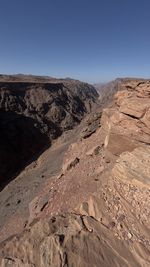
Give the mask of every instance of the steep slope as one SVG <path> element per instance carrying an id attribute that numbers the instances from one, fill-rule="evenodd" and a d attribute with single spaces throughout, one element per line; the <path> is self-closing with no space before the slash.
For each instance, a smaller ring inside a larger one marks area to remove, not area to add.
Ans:
<path id="1" fill-rule="evenodd" d="M 0 233 L 2 243 L 0 247 L 1 251 L 1 266 L 38 266 L 36 267 L 45 266 L 78 266 L 82 267 L 86 266 L 119 267 L 125 266 L 136 267 L 150 267 L 150 211 L 150 170 L 149 166 L 150 160 L 150 130 L 149 125 L 150 119 L 149 115 L 150 105 L 150 82 L 141 80 L 138 81 L 132 80 L 122 84 L 121 90 L 115 96 L 110 108 L 104 109 L 101 120 L 100 115 L 96 117 L 101 121 L 96 126 L 97 128 L 88 135 L 84 136 L 82 127 L 78 140 L 71 144 L 68 150 L 65 154 L 60 174 L 47 179 L 36 196 L 29 204 L 29 216 L 25 225 L 21 226 L 20 221 L 20 215 L 16 213 L 10 220 L 8 224 L 3 226 Z M 89 128 L 95 127 L 95 120 L 89 121 Z M 17 229 L 14 229 L 13 225 L 17 225 Z"/>
<path id="2" fill-rule="evenodd" d="M 61 135 L 65 131 L 71 129 L 80 122 L 85 114 L 91 111 L 91 109 L 95 102 L 98 96 L 95 89 L 90 85 L 72 80 L 62 80 L 61 82 L 54 79 L 54 83 L 47 79 L 45 83 L 41 83 L 40 77 L 38 80 L 38 84 L 34 76 L 35 82 L 28 81 L 24 82 L 20 79 L 24 79 L 20 75 L 17 81 L 11 81 L 15 77 L 2 76 L 0 84 L 0 186 L 4 185 L 19 171 L 26 165 L 36 157 L 44 150 L 51 145 L 51 141 Z"/>

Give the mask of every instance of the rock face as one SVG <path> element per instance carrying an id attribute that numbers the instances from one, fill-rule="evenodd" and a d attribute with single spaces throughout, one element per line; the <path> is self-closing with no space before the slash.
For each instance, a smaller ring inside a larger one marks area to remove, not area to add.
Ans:
<path id="1" fill-rule="evenodd" d="M 0 77 L 0 184 L 6 183 L 18 171 L 32 160 L 34 155 L 35 157 L 51 144 L 51 141 L 61 135 L 65 131 L 71 129 L 80 122 L 84 115 L 84 114 L 89 112 L 96 101 L 98 95 L 92 86 L 78 81 L 70 80 L 47 80 L 41 84 L 40 80 L 32 82 L 31 76 L 29 81 L 23 82 L 21 81 L 22 77 L 17 79 L 17 81 L 12 81 L 13 77 Z"/>
<path id="2" fill-rule="evenodd" d="M 101 104 L 101 106 L 105 107 L 111 105 L 114 99 L 114 95 L 119 91 L 124 89 L 126 85 L 127 84 L 131 81 L 128 78 L 124 79 L 119 78 L 115 80 L 105 84 L 98 84 L 94 85 L 96 89 L 99 94 L 99 100 Z M 132 82 L 133 84 L 133 79 Z"/>
<path id="3" fill-rule="evenodd" d="M 13 238 L 12 241 L 1 247 L 1 254 L 5 253 L 4 257 L 1 261 L 1 266 L 22 267 L 26 266 L 31 267 L 35 266 L 40 267 L 78 266 L 79 267 L 104 266 L 110 267 L 115 266 L 122 266 L 127 267 L 129 266 L 128 261 L 132 262 L 132 266 L 134 267 L 140 266 L 137 259 L 128 251 L 128 244 L 126 241 L 123 245 L 122 241 L 118 241 L 119 245 L 116 245 L 116 238 L 114 238 L 112 234 L 108 237 L 106 229 L 93 218 L 89 216 L 84 216 L 70 215 L 66 214 L 66 215 L 54 217 L 46 221 L 41 221 L 34 225 L 31 230 L 19 238 Z"/>
<path id="4" fill-rule="evenodd" d="M 133 82 L 135 83 L 130 82 L 126 86 L 124 90 L 118 92 L 115 96 L 115 100 L 117 105 L 109 109 L 105 109 L 103 113 L 102 119 L 102 123 L 104 127 L 106 134 L 105 143 L 105 147 L 113 153 L 118 155 L 122 152 L 128 150 L 132 150 L 139 145 L 150 144 L 150 135 L 149 120 L 150 98 L 150 82 Z"/>
<path id="5" fill-rule="evenodd" d="M 45 266 L 55 267 L 60 266 L 68 267 L 73 266 L 85 267 L 89 266 L 114 267 L 150 267 L 150 161 L 150 133 L 149 129 L 150 89 L 150 81 L 124 80 L 109 108 L 103 110 L 102 116 L 96 117 L 96 122 L 87 120 L 85 124 L 90 126 L 89 135 L 83 136 L 83 127 L 77 141 L 71 144 L 68 150 L 65 154 L 60 174 L 46 180 L 34 199 L 29 203 L 29 213 L 25 224 L 21 227 L 21 213 L 14 212 L 8 223 L 0 231 L 1 242 L 0 247 L 0 266 L 6 267 Z M 12 227 L 15 223 L 17 229 Z"/>
<path id="6" fill-rule="evenodd" d="M 150 148 L 148 147 L 140 147 L 138 148 L 137 148 L 131 152 L 126 152 L 122 153 L 117 162 L 113 170 L 113 175 L 119 179 L 121 179 L 124 181 L 128 180 L 129 181 L 133 183 L 135 182 L 136 183 L 138 182 L 144 184 L 145 186 L 148 185 L 150 186 Z"/>

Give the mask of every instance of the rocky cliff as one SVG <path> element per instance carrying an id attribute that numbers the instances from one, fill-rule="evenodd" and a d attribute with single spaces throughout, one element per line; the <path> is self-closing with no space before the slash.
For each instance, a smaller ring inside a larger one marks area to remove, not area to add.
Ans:
<path id="1" fill-rule="evenodd" d="M 71 129 L 80 122 L 85 114 L 91 111 L 92 106 L 96 101 L 98 95 L 92 86 L 78 81 L 70 80 L 51 80 L 39 78 L 14 76 L 1 76 L 0 79 L 0 186 L 4 184 L 26 165 L 41 153 L 46 148 L 51 145 L 51 141 L 61 135 L 65 131 Z"/>
<path id="2" fill-rule="evenodd" d="M 105 108 L 102 113 L 102 117 L 94 114 L 86 122 L 86 134 L 89 126 L 89 134 L 84 136 L 84 127 L 80 129 L 80 134 L 76 141 L 70 145 L 63 158 L 63 163 L 59 175 L 51 177 L 45 181 L 36 196 L 29 204 L 28 208 L 29 212 L 24 224 L 21 223 L 22 219 L 22 213 L 14 212 L 9 221 L 1 227 L 1 257 L 0 266 L 23 266 L 52 267 L 65 266 L 92 267 L 96 266 L 109 267 L 146 267 L 150 266 L 150 153 L 150 119 L 149 115 L 150 105 L 150 82 L 141 80 L 131 80 L 122 82 L 109 108 Z M 37 163 L 36 169 L 42 168 L 42 157 Z M 12 227 L 17 224 L 17 229 Z M 99 120 L 99 124 L 94 120 Z"/>

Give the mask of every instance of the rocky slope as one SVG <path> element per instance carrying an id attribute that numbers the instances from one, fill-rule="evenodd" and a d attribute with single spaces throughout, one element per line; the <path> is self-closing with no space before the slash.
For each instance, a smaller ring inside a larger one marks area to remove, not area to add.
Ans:
<path id="1" fill-rule="evenodd" d="M 85 114 L 91 111 L 92 106 L 96 101 L 98 95 L 95 89 L 90 85 L 73 80 L 60 80 L 36 77 L 28 76 L 6 76 L 2 75 L 0 78 L 0 186 L 2 186 L 26 165 L 36 157 L 51 144 L 51 141 L 59 136 L 65 131 L 71 129 L 80 122 Z"/>
<path id="2" fill-rule="evenodd" d="M 119 267 L 125 266 L 136 267 L 150 267 L 150 163 L 150 118 L 149 114 L 150 108 L 150 82 L 141 80 L 124 80 L 120 85 L 120 89 L 115 96 L 109 108 L 104 109 L 101 118 L 101 112 L 84 121 L 86 126 L 79 128 L 78 137 L 65 153 L 61 170 L 57 175 L 46 180 L 29 205 L 29 212 L 26 218 L 26 222 L 22 224 L 22 213 L 15 212 L 8 222 L 2 225 L 0 233 L 1 238 L 0 253 L 1 257 L 0 266 L 40 266 L 77 266 L 82 267 L 86 266 Z M 41 168 L 41 158 L 37 162 L 35 169 Z"/>

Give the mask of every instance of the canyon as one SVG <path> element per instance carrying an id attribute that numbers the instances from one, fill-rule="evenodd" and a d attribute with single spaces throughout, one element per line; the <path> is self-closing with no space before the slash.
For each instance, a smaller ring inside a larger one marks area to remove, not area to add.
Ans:
<path id="1" fill-rule="evenodd" d="M 0 75 L 0 116 L 1 120 L 0 163 L 1 190 L 0 195 L 0 266 L 23 267 L 98 267 L 150 267 L 150 262 L 150 80 L 138 79 L 118 79 L 102 87 L 97 91 L 92 85 L 69 79 L 58 79 L 20 75 L 16 76 Z"/>

